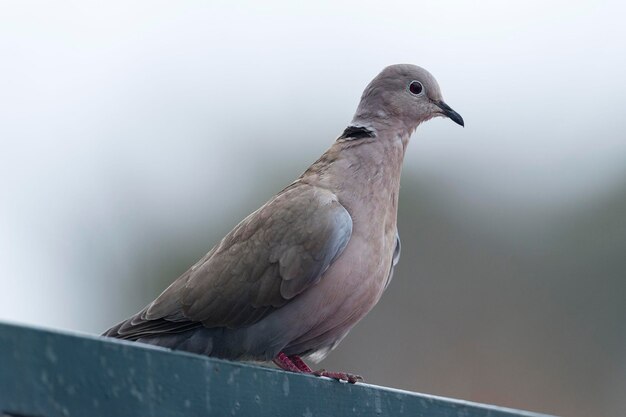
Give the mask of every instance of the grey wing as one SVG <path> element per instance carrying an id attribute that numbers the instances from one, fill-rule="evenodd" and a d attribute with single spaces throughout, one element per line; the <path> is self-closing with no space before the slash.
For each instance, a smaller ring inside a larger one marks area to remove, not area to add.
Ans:
<path id="1" fill-rule="evenodd" d="M 399 234 L 400 233 L 396 232 L 396 244 L 394 250 L 392 259 L 392 263 L 385 285 L 385 290 L 386 290 L 390 283 L 393 277 L 393 275 L 395 268 L 399 261 L 401 253 L 401 243 L 400 239 Z"/>
<path id="2" fill-rule="evenodd" d="M 210 252 L 171 285 L 152 303 L 134 317 L 115 328 L 116 337 L 134 338 L 138 335 L 179 332 L 195 326 L 235 328 L 253 324 L 318 282 L 331 264 L 342 253 L 352 234 L 352 218 L 331 192 L 308 185 L 296 183 L 286 189 L 240 223 Z"/>

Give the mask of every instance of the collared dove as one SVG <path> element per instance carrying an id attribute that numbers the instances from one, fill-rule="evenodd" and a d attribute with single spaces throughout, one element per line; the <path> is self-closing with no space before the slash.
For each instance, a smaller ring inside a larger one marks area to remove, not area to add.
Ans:
<path id="1" fill-rule="evenodd" d="M 437 116 L 446 116 L 463 127 L 463 118 L 443 102 L 438 83 L 430 73 L 418 66 L 401 64 L 387 67 L 366 87 L 353 120 L 328 150 L 295 181 L 242 221 L 202 258 L 176 280 L 156 299 L 135 315 L 106 331 L 103 335 L 233 360 L 273 361 L 284 370 L 329 377 L 354 383 L 361 377 L 344 372 L 312 371 L 301 357 L 306 357 L 316 362 L 324 358 L 375 305 L 389 284 L 400 255 L 400 241 L 396 225 L 398 196 L 403 158 L 411 135 L 419 124 Z"/>

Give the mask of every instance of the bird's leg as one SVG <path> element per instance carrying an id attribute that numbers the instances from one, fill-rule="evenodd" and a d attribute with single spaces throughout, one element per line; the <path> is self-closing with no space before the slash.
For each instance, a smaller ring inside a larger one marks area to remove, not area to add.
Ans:
<path id="1" fill-rule="evenodd" d="M 293 356 L 289 356 L 289 358 L 292 362 L 301 372 L 306 373 L 313 373 L 312 369 L 298 356 L 296 355 L 291 355 Z"/>
<path id="2" fill-rule="evenodd" d="M 282 352 L 280 352 L 273 360 L 274 363 L 282 369 L 287 371 L 299 373 L 303 372 L 292 362 L 293 361 Z"/>
<path id="3" fill-rule="evenodd" d="M 353 384 L 359 381 L 364 381 L 361 376 L 344 372 L 332 372 L 324 370 L 313 371 L 300 357 L 296 355 L 288 356 L 281 351 L 273 361 L 276 365 L 285 370 L 297 373 L 303 373 L 326 377 L 339 380 L 342 380 Z"/>

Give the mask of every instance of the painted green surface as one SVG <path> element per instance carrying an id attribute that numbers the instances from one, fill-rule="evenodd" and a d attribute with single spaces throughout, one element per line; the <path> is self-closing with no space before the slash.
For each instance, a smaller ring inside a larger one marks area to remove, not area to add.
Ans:
<path id="1" fill-rule="evenodd" d="M 0 323 L 0 414 L 17 415 L 21 417 L 52 417 L 61 416 L 109 417 L 228 416 L 365 416 L 460 417 L 489 416 L 493 417 L 516 416 L 541 417 L 537 414 L 401 391 L 364 384 L 351 385 L 330 380 L 226 361 L 92 336 L 76 335 Z"/>

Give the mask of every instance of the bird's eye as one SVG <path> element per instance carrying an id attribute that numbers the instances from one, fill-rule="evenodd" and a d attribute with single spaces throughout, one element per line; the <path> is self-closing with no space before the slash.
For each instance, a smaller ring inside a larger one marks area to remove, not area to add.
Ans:
<path id="1" fill-rule="evenodd" d="M 411 93 L 416 95 L 420 94 L 423 90 L 423 88 L 422 84 L 418 81 L 412 81 L 410 84 L 409 89 Z"/>

